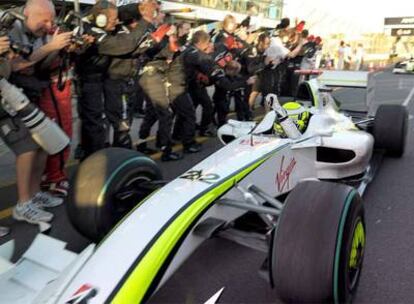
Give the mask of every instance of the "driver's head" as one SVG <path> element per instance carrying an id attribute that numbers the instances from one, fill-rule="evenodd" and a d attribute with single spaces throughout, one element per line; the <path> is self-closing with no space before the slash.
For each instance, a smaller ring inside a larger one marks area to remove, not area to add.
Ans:
<path id="1" fill-rule="evenodd" d="M 54 24 L 55 12 L 55 8 L 51 0 L 27 0 L 23 13 L 25 17 L 25 26 L 34 36 L 39 37 L 43 37 L 47 35 L 52 29 Z"/>
<path id="2" fill-rule="evenodd" d="M 288 115 L 292 120 L 294 122 L 298 129 L 301 133 L 305 132 L 309 122 L 310 114 L 308 110 L 303 106 L 300 103 L 293 101 L 285 103 L 282 107 L 286 110 L 286 111 Z M 281 125 L 279 124 L 275 124 L 275 130 L 280 136 L 284 137 L 286 136 L 284 131 Z"/>

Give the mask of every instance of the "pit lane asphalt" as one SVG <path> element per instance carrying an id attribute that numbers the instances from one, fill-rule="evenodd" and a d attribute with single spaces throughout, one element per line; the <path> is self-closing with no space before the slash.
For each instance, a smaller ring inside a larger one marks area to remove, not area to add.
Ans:
<path id="1" fill-rule="evenodd" d="M 406 154 L 400 159 L 385 158 L 374 181 L 370 184 L 364 197 L 367 231 L 367 247 L 359 289 L 355 303 L 412 303 L 414 292 L 414 233 L 414 193 L 413 182 L 414 168 L 413 125 L 410 121 Z M 204 243 L 193 255 L 151 299 L 150 303 L 203 303 L 221 288 L 225 288 L 219 303 L 262 303 L 267 302 L 280 303 L 276 293 L 257 273 L 265 257 L 263 254 L 222 239 L 212 239 Z M 377 74 L 378 86 L 375 92 L 375 100 L 403 104 L 414 87 L 414 75 L 393 75 L 388 71 Z M 67 249 L 80 252 L 89 242 L 78 234 L 69 224 L 64 207 L 58 207 L 54 212 L 56 216 L 50 235 L 68 242 Z M 166 178 L 172 178 L 184 172 L 221 147 L 217 139 L 211 139 L 204 144 L 202 153 L 187 155 L 181 162 L 159 163 Z M 27 224 L 14 222 L 10 219 L 0 220 L 0 225 L 10 225 L 12 229 L 11 236 L 0 241 L 1 244 L 12 237 L 18 242 L 14 259 L 15 261 L 29 245 L 37 232 L 37 228 Z M 347 89 L 335 93 L 340 100 L 353 100 L 352 108 L 361 104 L 365 96 L 361 90 Z M 0 189 L 0 203 L 15 202 L 15 187 L 12 186 Z M 414 97 L 408 103 L 409 113 L 414 114 Z"/>

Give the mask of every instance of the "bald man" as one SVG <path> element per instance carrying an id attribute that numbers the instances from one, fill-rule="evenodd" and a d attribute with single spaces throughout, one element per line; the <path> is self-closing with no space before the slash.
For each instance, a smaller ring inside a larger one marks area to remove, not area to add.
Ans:
<path id="1" fill-rule="evenodd" d="M 51 74 L 51 69 L 56 68 L 60 65 L 56 61 L 58 52 L 70 44 L 72 33 L 57 33 L 52 36 L 47 35 L 54 27 L 55 9 L 53 3 L 48 0 L 28 0 L 25 6 L 13 9 L 17 13 L 23 16 L 23 20 L 16 19 L 8 34 L 12 40 L 33 46 L 33 53 L 27 58 L 18 57 L 12 60 L 11 64 L 13 72 L 9 81 L 18 87 L 22 88 L 30 100 L 35 103 L 50 117 L 60 123 L 62 122 L 56 117 L 62 117 L 67 120 L 71 128 L 71 117 L 70 82 L 63 92 L 57 92 L 56 83 L 57 76 Z M 62 204 L 63 199 L 52 196 L 50 193 L 41 191 L 40 186 L 42 175 L 44 171 L 47 157 L 46 153 L 38 147 L 35 149 L 28 144 L 24 147 L 16 153 L 16 164 L 18 192 L 18 201 L 13 211 L 13 217 L 18 220 L 36 224 L 40 222 L 49 221 L 53 218 L 53 214 L 42 209 Z M 65 158 L 57 155 L 54 161 L 55 166 L 54 170 L 56 174 L 63 174 L 63 168 L 61 160 Z M 21 123 L 14 118 L 7 120 L 11 130 L 25 130 Z M 29 134 L 26 128 L 24 134 Z"/>

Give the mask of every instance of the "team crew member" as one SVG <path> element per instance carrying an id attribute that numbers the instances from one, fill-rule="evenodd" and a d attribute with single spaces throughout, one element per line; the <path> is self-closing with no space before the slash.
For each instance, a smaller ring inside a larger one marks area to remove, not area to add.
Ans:
<path id="1" fill-rule="evenodd" d="M 188 45 L 188 41 L 189 35 L 191 31 L 191 27 L 190 23 L 186 22 L 182 22 L 177 25 L 177 41 L 179 45 L 180 49 L 180 52 L 183 52 L 186 48 Z"/>
<path id="2" fill-rule="evenodd" d="M 303 45 L 303 41 L 297 33 L 295 28 L 287 28 L 290 22 L 284 21 L 287 19 L 282 19 L 281 23 L 277 27 L 277 36 L 272 37 L 271 40 L 270 45 L 266 52 L 266 63 L 272 67 L 267 71 L 262 79 L 263 84 L 263 94 L 274 93 L 281 96 L 283 88 L 283 84 L 286 79 L 286 75 L 288 64 L 287 59 L 295 58 L 299 53 Z"/>
<path id="3" fill-rule="evenodd" d="M 139 61 L 137 56 L 130 56 L 126 55 L 116 56 L 110 56 L 111 61 L 107 73 L 107 78 L 104 83 L 105 91 L 105 105 L 113 109 L 108 111 L 108 115 L 116 117 L 108 117 L 110 121 L 116 121 L 114 132 L 113 146 L 127 148 L 132 148 L 132 141 L 129 133 L 132 120 L 133 108 L 138 101 L 138 83 Z M 118 13 L 120 21 L 126 26 L 128 30 L 132 31 L 136 30 L 139 25 L 139 21 L 141 17 L 136 3 L 132 3 L 118 8 Z M 137 106 L 142 108 L 142 104 Z"/>
<path id="4" fill-rule="evenodd" d="M 246 61 L 248 56 L 251 52 L 251 46 L 247 43 L 248 35 L 246 31 L 250 21 L 249 17 L 242 21 L 241 25 L 238 25 L 235 17 L 231 15 L 227 15 L 223 21 L 223 28 L 214 39 L 214 59 L 220 67 L 224 68 L 229 61 L 236 60 L 241 64 L 241 74 L 247 78 L 251 76 L 248 72 L 246 67 L 247 65 Z M 248 104 L 248 99 L 251 89 L 251 85 L 246 85 L 243 87 L 238 89 L 232 94 L 234 98 L 237 117 L 238 120 L 243 121 L 251 119 L 251 113 Z"/>
<path id="5" fill-rule="evenodd" d="M 206 53 L 210 47 L 210 38 L 209 34 L 203 31 L 197 31 L 192 38 L 191 44 L 184 54 L 183 60 L 187 76 L 187 81 L 191 90 L 197 81 L 197 75 L 200 73 L 204 75 L 218 87 L 226 91 L 232 91 L 243 87 L 247 84 L 253 84 L 255 80 L 255 77 L 236 79 L 231 79 L 225 75 L 224 70 L 218 66 L 210 55 Z"/>
<path id="6" fill-rule="evenodd" d="M 254 107 L 254 103 L 259 93 L 263 91 L 262 85 L 263 81 L 262 79 L 267 75 L 265 71 L 266 67 L 265 59 L 266 57 L 265 53 L 268 48 L 270 44 L 270 38 L 267 33 L 263 33 L 259 35 L 257 43 L 248 59 L 247 64 L 247 68 L 249 73 L 253 75 L 257 75 L 257 79 L 253 86 L 252 91 L 249 97 L 249 107 L 252 108 Z"/>
<path id="7" fill-rule="evenodd" d="M 146 153 L 153 152 L 148 149 L 146 141 L 155 122 L 158 121 L 159 125 L 157 136 L 156 145 L 162 152 L 161 161 L 172 161 L 179 160 L 182 156 L 172 151 L 172 142 L 171 135 L 173 116 L 170 106 L 171 101 L 169 97 L 168 88 L 166 84 L 167 72 L 175 50 L 171 49 L 177 47 L 172 45 L 172 37 L 176 30 L 174 26 L 162 25 L 156 29 L 155 24 L 159 24 L 166 15 L 159 12 L 160 7 L 158 3 L 154 1 L 148 1 L 140 5 L 140 11 L 143 18 L 142 21 L 148 29 L 148 35 L 158 42 L 154 47 L 148 49 L 141 58 L 143 63 L 139 83 L 145 94 L 146 106 L 144 120 L 139 131 L 139 136 L 140 142 L 137 147 L 138 151 Z"/>
<path id="8" fill-rule="evenodd" d="M 91 45 L 83 54 L 78 57 L 78 61 L 76 65 L 76 69 L 80 79 L 80 94 L 79 110 L 82 123 L 82 145 L 85 151 L 85 157 L 105 147 L 106 134 L 103 115 L 104 113 L 113 127 L 115 132 L 118 136 L 125 135 L 125 144 L 130 145 L 128 133 L 129 131 L 128 118 L 123 115 L 123 102 L 119 91 L 113 95 L 111 84 L 111 79 L 108 80 L 109 84 L 105 85 L 105 79 L 110 67 L 111 77 L 118 77 L 119 74 L 124 74 L 134 73 L 133 69 L 122 62 L 116 61 L 111 63 L 111 59 L 124 57 L 129 58 L 140 52 L 140 47 L 143 38 L 147 32 L 147 24 L 141 23 L 129 33 L 117 33 L 115 30 L 118 23 L 118 14 L 117 7 L 113 4 L 107 1 L 99 1 L 93 7 L 90 13 L 89 18 L 95 23 L 104 16 L 105 23 L 99 25 L 109 34 L 101 40 Z M 116 144 L 120 144 L 120 140 L 117 139 Z"/>
<path id="9" fill-rule="evenodd" d="M 238 94 L 240 95 L 240 90 L 244 90 L 244 88 L 240 88 L 235 90 L 227 90 L 219 86 L 217 86 L 213 95 L 213 101 L 215 105 L 215 111 L 217 115 L 217 123 L 218 127 L 224 125 L 227 121 L 227 116 L 229 112 L 230 102 L 231 104 L 231 98 Z M 240 72 L 241 70 L 241 65 L 236 61 L 231 61 L 226 64 L 224 70 L 230 81 L 235 82 L 241 80 Z"/>
<path id="10" fill-rule="evenodd" d="M 207 78 L 203 77 L 203 74 L 198 74 L 196 78 L 190 77 L 189 93 L 194 103 L 195 109 L 200 105 L 202 108 L 202 115 L 199 127 L 199 134 L 202 136 L 216 136 L 212 126 L 214 109 L 213 108 L 213 104 L 211 99 L 207 92 L 206 86 L 210 85 L 210 84 Z M 233 54 L 229 51 L 236 46 L 236 41 L 233 35 L 237 25 L 234 17 L 228 14 L 223 21 L 223 29 L 216 35 L 214 46 L 214 51 L 212 55 L 213 59 L 218 65 L 220 68 L 224 68 L 227 62 L 233 60 Z M 206 53 L 213 49 L 209 44 L 203 51 Z"/>

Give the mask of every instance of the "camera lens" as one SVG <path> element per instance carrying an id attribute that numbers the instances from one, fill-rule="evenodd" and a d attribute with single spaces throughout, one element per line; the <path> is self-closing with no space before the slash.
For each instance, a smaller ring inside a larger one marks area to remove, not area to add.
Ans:
<path id="1" fill-rule="evenodd" d="M 16 53 L 20 55 L 25 58 L 29 57 L 32 53 L 32 47 L 30 46 L 19 43 L 12 40 L 10 40 L 10 48 Z"/>

